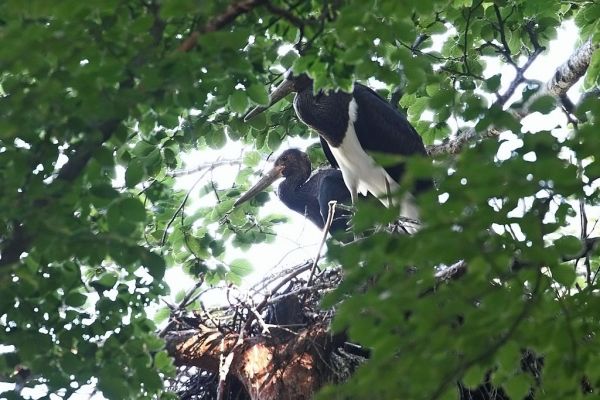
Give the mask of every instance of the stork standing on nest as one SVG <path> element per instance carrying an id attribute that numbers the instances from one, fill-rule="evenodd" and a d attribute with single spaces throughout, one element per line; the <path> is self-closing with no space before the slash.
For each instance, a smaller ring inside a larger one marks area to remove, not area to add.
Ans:
<path id="1" fill-rule="evenodd" d="M 348 203 L 351 199 L 350 193 L 346 187 L 341 172 L 331 168 L 317 170 L 311 177 L 311 164 L 307 154 L 297 149 L 287 149 L 275 160 L 274 167 L 260 180 L 234 203 L 235 207 L 249 200 L 281 177 L 285 178 L 278 186 L 278 195 L 281 201 L 289 208 L 305 216 L 320 229 L 324 228 L 329 212 L 329 202 Z M 347 229 L 349 214 L 340 209 L 336 209 L 330 231 L 333 232 Z"/>
<path id="2" fill-rule="evenodd" d="M 267 109 L 292 92 L 296 92 L 293 103 L 296 113 L 301 121 L 318 132 L 324 152 L 332 166 L 341 170 L 344 181 L 350 192 L 353 204 L 355 204 L 359 193 L 366 195 L 368 191 L 375 196 L 387 207 L 396 205 L 390 194 L 399 190 L 399 184 L 405 169 L 403 161 L 384 167 L 377 164 L 368 151 L 404 156 L 420 155 L 425 156 L 426 152 L 422 139 L 408 121 L 405 116 L 371 89 L 359 83 L 355 83 L 352 94 L 339 91 L 313 93 L 313 82 L 306 74 L 295 76 L 288 71 L 283 81 L 270 95 L 269 104 L 265 107 L 255 107 L 245 117 L 246 121 Z M 411 220 L 419 221 L 419 213 L 411 193 L 407 193 L 400 199 L 401 215 Z M 415 192 L 424 190 L 432 186 L 431 180 L 416 181 Z"/>

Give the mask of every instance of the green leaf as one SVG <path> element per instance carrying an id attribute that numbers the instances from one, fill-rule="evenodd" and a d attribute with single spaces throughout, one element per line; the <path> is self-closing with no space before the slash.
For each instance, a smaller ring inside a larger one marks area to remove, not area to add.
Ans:
<path id="1" fill-rule="evenodd" d="M 129 163 L 125 173 L 125 181 L 127 187 L 132 188 L 142 180 L 144 176 L 144 169 L 142 161 L 137 158 L 133 158 Z"/>
<path id="2" fill-rule="evenodd" d="M 281 57 L 280 61 L 282 66 L 287 69 L 291 68 L 296 60 L 297 59 L 299 58 L 298 54 L 294 51 L 289 51 Z"/>
<path id="3" fill-rule="evenodd" d="M 514 377 L 504 384 L 504 388 L 508 395 L 512 399 L 523 399 L 529 392 L 531 388 L 531 383 L 529 379 L 525 376 L 523 374 L 519 374 Z"/>
<path id="4" fill-rule="evenodd" d="M 558 283 L 567 288 L 570 288 L 574 283 L 577 276 L 575 271 L 574 266 L 570 265 L 559 264 L 551 268 L 552 276 Z"/>
<path id="5" fill-rule="evenodd" d="M 164 276 L 166 265 L 163 257 L 149 251 L 143 251 L 142 262 L 143 266 L 147 268 L 149 273 L 157 280 L 162 280 Z"/>
<path id="6" fill-rule="evenodd" d="M 161 307 L 155 314 L 153 319 L 156 324 L 160 324 L 161 323 L 169 318 L 171 312 L 169 308 L 165 306 L 166 307 Z"/>
<path id="7" fill-rule="evenodd" d="M 537 111 L 543 114 L 546 114 L 552 111 L 556 108 L 556 101 L 554 97 L 549 95 L 544 95 L 534 100 L 532 104 L 530 105 L 529 109 L 533 112 Z"/>
<path id="8" fill-rule="evenodd" d="M 114 399 L 121 398 L 121 399 L 129 397 L 129 389 L 124 379 L 113 374 L 108 372 L 106 372 L 99 378 L 98 382 L 98 386 L 106 398 L 112 398 Z"/>
<path id="9" fill-rule="evenodd" d="M 232 282 L 237 285 L 241 284 L 241 278 L 242 278 L 252 272 L 252 267 L 249 261 L 244 259 L 234 259 L 229 265 L 229 272 L 226 277 Z"/>
<path id="10" fill-rule="evenodd" d="M 111 289 L 116 283 L 118 279 L 118 275 L 114 272 L 106 272 L 102 274 L 101 274 L 99 278 L 90 283 L 96 287 L 99 287 L 103 289 Z"/>
<path id="11" fill-rule="evenodd" d="M 237 90 L 230 95 L 228 103 L 232 111 L 240 114 L 244 113 L 248 105 L 248 100 L 245 93 L 241 91 Z"/>
<path id="12" fill-rule="evenodd" d="M 255 151 L 249 151 L 251 152 L 246 152 L 244 155 L 243 161 L 246 166 L 251 167 L 256 167 L 260 162 L 262 158 L 259 152 Z"/>
<path id="13" fill-rule="evenodd" d="M 564 256 L 572 256 L 576 255 L 581 252 L 582 248 L 582 244 L 580 239 L 574 236 L 570 235 L 565 235 L 554 241 L 554 244 L 559 253 Z"/>
<path id="14" fill-rule="evenodd" d="M 476 387 L 483 383 L 486 372 L 487 374 L 487 369 L 482 369 L 476 366 L 471 367 L 463 377 L 463 383 L 468 387 Z"/>
<path id="15" fill-rule="evenodd" d="M 170 358 L 166 352 L 165 351 L 161 351 L 156 354 L 154 358 L 155 360 L 155 364 L 158 369 L 162 370 L 171 366 L 172 362 Z"/>
<path id="16" fill-rule="evenodd" d="M 486 89 L 490 92 L 495 92 L 499 89 L 501 82 L 501 74 L 496 74 L 491 77 L 485 80 L 485 85 Z"/>
<path id="17" fill-rule="evenodd" d="M 268 105 L 269 101 L 269 96 L 267 91 L 263 85 L 257 84 L 253 84 L 248 87 L 247 91 L 248 97 L 254 101 L 254 102 L 264 106 Z"/>
<path id="18" fill-rule="evenodd" d="M 131 221 L 139 222 L 143 222 L 146 217 L 146 211 L 144 206 L 142 202 L 137 198 L 127 198 L 122 200 L 119 204 L 119 211 L 122 217 L 127 219 Z"/>
<path id="19" fill-rule="evenodd" d="M 93 185 L 90 191 L 92 195 L 96 196 L 103 199 L 113 199 L 119 196 L 118 191 L 113 188 L 110 184 L 104 183 L 100 183 Z"/>
<path id="20" fill-rule="evenodd" d="M 65 304 L 66 304 L 72 307 L 79 307 L 84 305 L 87 300 L 87 296 L 79 292 L 70 292 L 65 298 Z"/>

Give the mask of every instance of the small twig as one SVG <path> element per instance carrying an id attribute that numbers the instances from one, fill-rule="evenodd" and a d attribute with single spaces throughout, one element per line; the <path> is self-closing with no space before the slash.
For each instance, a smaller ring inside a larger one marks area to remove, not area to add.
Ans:
<path id="1" fill-rule="evenodd" d="M 312 261 L 307 261 L 302 264 L 297 265 L 272 273 L 268 276 L 262 279 L 262 281 L 257 283 L 249 289 L 254 292 L 258 292 L 265 288 L 273 282 L 284 277 L 295 272 L 298 268 L 303 269 L 307 264 L 308 266 L 312 265 Z M 304 247 L 309 247 L 308 245 Z"/>
<path id="2" fill-rule="evenodd" d="M 220 166 L 224 166 L 241 165 L 243 160 L 239 158 L 237 159 L 219 160 L 212 162 L 199 165 L 191 169 L 187 170 L 179 170 L 169 173 L 169 176 L 174 177 L 178 177 L 192 174 L 198 172 L 202 171 L 208 168 L 212 170 L 213 169 Z"/>
<path id="3" fill-rule="evenodd" d="M 225 354 L 225 340 L 221 340 L 220 347 L 220 354 L 219 377 L 219 381 L 217 389 L 217 400 L 223 400 L 225 397 L 225 393 L 226 379 L 228 374 L 234 357 L 234 353 L 237 347 L 243 342 L 241 333 L 236 343 L 226 357 Z"/>
<path id="4" fill-rule="evenodd" d="M 473 8 L 469 7 L 468 14 L 466 20 L 464 36 L 463 60 L 463 61 L 467 74 L 471 75 L 470 68 L 468 62 L 468 34 L 472 12 L 480 6 L 484 2 L 481 0 L 479 3 L 472 7 Z"/>
<path id="5" fill-rule="evenodd" d="M 264 299 L 257 305 L 256 310 L 260 312 L 267 304 L 271 296 L 271 294 L 276 292 L 288 282 L 295 277 L 311 268 L 312 263 L 307 261 L 304 265 L 296 269 L 288 275 L 271 290 L 269 294 L 265 295 Z M 243 326 L 241 331 L 243 332 L 249 329 L 254 318 L 251 314 Z"/>
<path id="6" fill-rule="evenodd" d="M 580 221 L 580 239 L 584 244 L 588 238 L 588 220 L 586 212 L 585 201 L 585 196 L 581 196 L 578 200 L 579 205 Z M 589 253 L 587 253 L 582 257 L 585 258 L 584 264 L 586 268 L 586 281 L 589 287 L 591 284 L 591 269 Z M 584 169 L 581 160 L 577 160 L 577 176 L 581 184 L 584 185 L 583 176 Z M 575 269 L 578 263 L 580 259 L 577 259 L 575 263 Z"/>
<path id="7" fill-rule="evenodd" d="M 188 291 L 177 307 L 178 310 L 182 310 L 185 309 L 188 305 L 193 303 L 192 297 L 196 297 L 197 296 L 193 296 L 197 289 L 201 287 L 204 282 L 204 280 L 202 276 L 197 283 L 194 285 L 192 289 Z"/>
<path id="8" fill-rule="evenodd" d="M 303 287 L 299 289 L 277 296 L 271 297 L 267 304 L 268 305 L 275 304 L 284 299 L 290 297 L 296 296 L 300 294 L 308 293 L 317 290 L 328 289 L 330 285 L 327 283 L 323 283 L 323 284 L 316 286 L 315 285 L 307 287 Z M 322 291 L 319 292 L 322 293 Z"/>
<path id="9" fill-rule="evenodd" d="M 193 190 L 197 185 L 207 174 L 211 170 L 205 170 L 203 174 L 196 180 L 192 186 L 188 191 L 184 199 L 165 227 L 161 241 L 161 247 L 164 247 L 168 234 L 168 230 L 175 220 L 177 216 L 182 210 L 186 203 L 190 195 Z"/>
<path id="10" fill-rule="evenodd" d="M 494 3 L 493 7 L 494 7 L 495 14 L 498 21 L 498 31 L 500 35 L 500 40 L 502 44 L 503 48 L 501 52 L 504 56 L 507 62 L 510 64 L 518 71 L 519 69 L 518 65 L 515 62 L 512 57 L 511 51 L 506 38 L 505 27 L 505 20 L 502 18 L 499 7 Z"/>
<path id="11" fill-rule="evenodd" d="M 262 317 L 256 308 L 251 304 L 240 299 L 237 300 L 253 314 L 255 318 L 258 322 L 262 329 L 262 333 L 263 335 L 270 334 L 269 327 L 268 329 L 267 325 Z"/>
<path id="12" fill-rule="evenodd" d="M 211 313 L 206 308 L 202 302 L 199 303 L 199 304 L 202 311 L 213 325 L 216 329 L 224 335 L 227 333 L 224 329 L 222 329 L 220 321 L 215 321 Z"/>
<path id="13" fill-rule="evenodd" d="M 287 21 L 298 29 L 303 30 L 305 25 L 309 24 L 313 24 L 317 21 L 313 19 L 305 20 L 299 17 L 294 14 L 289 10 L 284 9 L 273 4 L 269 1 L 266 1 L 265 6 L 270 13 L 274 15 L 278 16 Z"/>
<path id="14" fill-rule="evenodd" d="M 337 201 L 333 200 L 328 203 L 328 207 L 329 206 L 327 219 L 325 225 L 323 229 L 323 235 L 320 243 L 314 260 L 311 269 L 310 274 L 304 287 L 309 287 L 317 267 L 321 252 L 332 224 L 335 211 L 337 203 Z"/>

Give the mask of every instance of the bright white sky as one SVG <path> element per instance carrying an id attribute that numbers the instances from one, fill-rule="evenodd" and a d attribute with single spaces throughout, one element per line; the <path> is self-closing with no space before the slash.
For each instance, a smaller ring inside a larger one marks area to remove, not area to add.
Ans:
<path id="1" fill-rule="evenodd" d="M 255 271 L 245 279 L 241 291 L 246 290 L 271 271 L 294 266 L 305 260 L 314 258 L 322 235 L 321 231 L 303 217 L 287 208 L 277 199 L 275 194 L 271 194 L 271 199 L 261 211 L 261 214 L 274 213 L 285 214 L 291 221 L 276 228 L 277 238 L 276 243 L 256 245 L 246 252 L 231 248 L 227 249 L 226 262 L 239 258 L 249 259 Z M 533 63 L 525 76 L 545 82 L 550 79 L 556 68 L 565 61 L 572 52 L 578 38 L 578 32 L 573 22 L 566 22 L 558 32 L 557 40 L 552 41 L 547 52 Z M 220 151 L 208 150 L 195 151 L 182 155 L 185 169 L 192 169 L 196 166 L 223 159 L 237 158 L 245 149 L 238 143 L 229 143 Z M 566 126 L 565 116 L 558 110 L 547 116 L 535 115 L 530 116 L 524 121 L 525 130 L 533 132 L 552 129 L 559 125 Z M 171 268 L 166 273 L 165 279 L 171 288 L 171 302 L 175 304 L 175 294 L 180 291 L 190 289 L 196 282 L 177 268 Z M 197 185 L 198 189 L 211 178 L 222 189 L 232 186 L 237 173 L 237 167 L 226 166 L 216 168 L 211 175 Z M 488 59 L 487 78 L 501 71 L 501 92 L 507 88 L 514 76 L 514 70 L 508 66 L 502 67 L 496 60 Z M 200 198 L 196 188 L 190 196 L 187 211 L 191 210 L 195 207 L 210 206 L 217 200 L 207 196 Z M 201 298 L 208 306 L 224 302 L 225 294 L 223 290 L 213 290 Z M 278 153 L 290 147 L 295 147 L 303 150 L 315 140 L 288 139 L 282 144 Z M 80 389 L 79 393 L 70 398 L 74 399 L 103 399 L 99 393 L 93 394 L 93 384 Z M 198 173 L 178 178 L 176 187 L 183 190 L 190 188 L 198 178 Z M 498 155 L 500 158 L 509 156 L 511 150 L 519 146 L 519 140 L 510 140 L 503 144 Z M 45 389 L 41 386 L 31 390 L 23 390 L 22 395 L 38 398 L 44 395 Z M 568 93 L 573 101 L 579 97 L 579 83 Z M 262 162 L 258 171 L 267 171 L 276 155 L 268 162 Z M 12 389 L 12 384 L 0 383 L 0 393 Z M 248 147 L 247 151 L 254 150 Z M 510 134 L 505 137 L 510 138 Z"/>

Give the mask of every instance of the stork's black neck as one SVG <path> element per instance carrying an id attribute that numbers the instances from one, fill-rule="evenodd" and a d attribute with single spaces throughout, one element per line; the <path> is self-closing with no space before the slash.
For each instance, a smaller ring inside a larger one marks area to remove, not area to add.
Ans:
<path id="1" fill-rule="evenodd" d="M 286 177 L 279 185 L 278 190 L 278 195 L 281 201 L 289 208 L 305 216 L 321 229 L 323 226 L 323 221 L 320 215 L 319 206 L 316 197 L 316 193 L 312 193 L 318 188 L 307 187 L 312 185 L 307 182 L 308 176 L 303 173 L 296 173 Z"/>
<path id="2" fill-rule="evenodd" d="M 327 94 L 321 92 L 314 96 L 311 87 L 298 92 L 294 100 L 294 107 L 299 118 L 306 124 L 314 129 L 322 136 L 326 139 L 330 146 L 337 147 L 341 144 L 347 129 L 349 120 L 349 106 L 352 99 L 352 95 L 341 91 L 327 93 Z"/>

